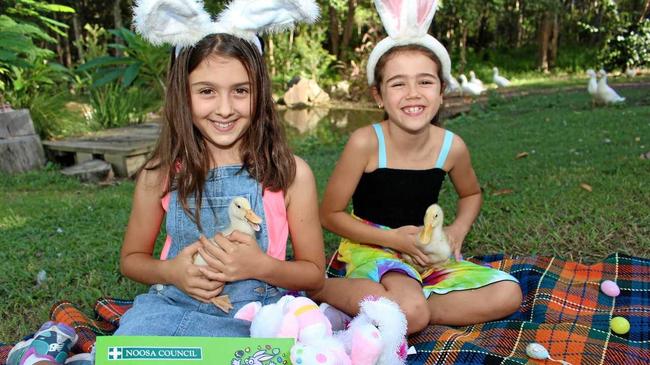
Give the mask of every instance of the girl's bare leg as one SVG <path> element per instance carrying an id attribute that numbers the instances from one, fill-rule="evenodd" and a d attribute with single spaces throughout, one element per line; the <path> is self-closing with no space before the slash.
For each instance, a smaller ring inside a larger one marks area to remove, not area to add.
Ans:
<path id="1" fill-rule="evenodd" d="M 444 295 L 432 294 L 427 301 L 430 314 L 430 323 L 443 325 L 460 326 L 482 323 L 503 318 L 513 313 L 520 307 L 522 300 L 522 294 L 518 283 L 510 281 L 502 281 L 477 289 L 452 292 Z"/>
<path id="2" fill-rule="evenodd" d="M 403 274 L 395 272 L 389 272 L 383 276 L 380 283 L 367 279 L 327 279 L 323 288 L 318 292 L 309 293 L 314 300 L 327 303 L 352 316 L 358 315 L 360 301 L 368 296 L 377 296 L 385 297 L 397 303 L 406 316 L 407 322 L 407 333 L 411 334 L 421 330 L 428 325 L 430 316 L 428 306 L 422 292 L 421 284 L 415 280 Z"/>

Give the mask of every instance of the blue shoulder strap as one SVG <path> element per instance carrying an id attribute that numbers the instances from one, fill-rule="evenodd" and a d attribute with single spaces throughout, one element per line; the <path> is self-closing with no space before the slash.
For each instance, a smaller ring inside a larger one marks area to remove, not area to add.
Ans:
<path id="1" fill-rule="evenodd" d="M 438 159 L 435 167 L 438 168 L 443 169 L 446 159 L 451 148 L 452 143 L 454 134 L 450 131 L 446 130 L 445 133 L 443 143 L 439 153 Z"/>
<path id="2" fill-rule="evenodd" d="M 380 123 L 375 123 L 377 124 L 373 124 L 373 127 L 377 136 L 378 142 L 378 168 L 386 168 L 387 164 L 386 159 L 386 152 L 384 136 Z"/>

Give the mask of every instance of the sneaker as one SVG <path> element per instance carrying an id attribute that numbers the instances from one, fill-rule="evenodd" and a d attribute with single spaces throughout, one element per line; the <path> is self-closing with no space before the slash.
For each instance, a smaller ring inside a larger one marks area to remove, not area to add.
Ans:
<path id="1" fill-rule="evenodd" d="M 63 364 L 67 357 L 69 349 L 75 344 L 78 338 L 73 328 L 65 324 L 48 321 L 36 332 L 32 339 L 22 341 L 15 345 L 9 353 L 6 365 L 28 365 L 36 362 L 45 360 Z"/>

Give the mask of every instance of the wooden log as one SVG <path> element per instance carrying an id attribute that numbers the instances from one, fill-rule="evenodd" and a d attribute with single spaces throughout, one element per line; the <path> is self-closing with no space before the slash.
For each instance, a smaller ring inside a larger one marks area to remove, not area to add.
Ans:
<path id="1" fill-rule="evenodd" d="M 42 167 L 45 162 L 45 158 L 43 148 L 40 139 L 36 133 L 28 109 L 22 109 L 19 110 L 0 111 L 0 170 L 10 173 L 16 173 L 23 172 Z"/>
<path id="2" fill-rule="evenodd" d="M 0 139 L 0 170 L 10 173 L 17 173 L 24 172 L 42 167 L 45 162 L 44 154 L 40 139 L 36 134 L 31 136 L 15 137 L 8 139 Z"/>
<path id="3" fill-rule="evenodd" d="M 28 136 L 36 134 L 28 109 L 21 109 L 19 110 L 13 110 L 2 112 L 0 112 L 0 139 L 8 139 L 14 137 Z"/>

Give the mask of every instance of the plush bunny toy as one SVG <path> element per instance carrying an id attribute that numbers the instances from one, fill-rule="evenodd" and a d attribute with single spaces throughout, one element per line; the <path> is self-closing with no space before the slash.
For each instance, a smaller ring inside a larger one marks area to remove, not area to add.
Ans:
<path id="1" fill-rule="evenodd" d="M 331 326 L 328 320 L 313 301 L 304 297 L 283 296 L 277 303 L 263 306 L 258 302 L 248 304 L 235 314 L 235 318 L 251 321 L 251 337 L 291 337 L 297 340 L 296 344 L 291 348 L 291 363 L 305 365 L 396 365 L 403 364 L 406 357 L 406 320 L 404 315 L 395 303 L 385 298 L 367 299 L 362 302 L 360 313 L 350 323 L 348 329 L 332 334 Z"/>

